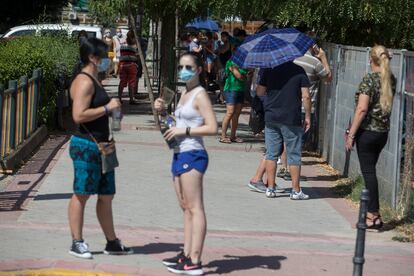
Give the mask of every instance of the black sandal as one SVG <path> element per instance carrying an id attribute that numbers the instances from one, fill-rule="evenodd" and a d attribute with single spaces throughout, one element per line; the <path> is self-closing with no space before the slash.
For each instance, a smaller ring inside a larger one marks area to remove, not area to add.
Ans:
<path id="1" fill-rule="evenodd" d="M 371 221 L 372 224 L 368 225 L 367 223 L 367 229 L 370 230 L 378 230 L 382 228 L 383 226 L 383 222 L 380 215 L 379 215 L 372 218 L 367 218 L 368 221 Z M 376 222 L 379 221 L 379 223 Z"/>

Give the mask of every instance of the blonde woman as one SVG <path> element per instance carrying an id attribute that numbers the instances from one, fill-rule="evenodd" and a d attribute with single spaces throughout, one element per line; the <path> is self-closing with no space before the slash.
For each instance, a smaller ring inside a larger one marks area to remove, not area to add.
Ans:
<path id="1" fill-rule="evenodd" d="M 378 183 L 376 173 L 376 165 L 380 154 L 387 142 L 388 134 L 390 127 L 390 119 L 394 93 L 395 95 L 395 79 L 390 69 L 390 54 L 384 46 L 378 45 L 373 47 L 370 53 L 370 63 L 372 71 L 365 76 L 360 84 L 355 96 L 356 107 L 352 124 L 348 132 L 346 143 L 347 150 L 352 150 L 355 141 L 361 170 L 366 186 L 369 191 L 370 197 L 368 205 L 367 222 L 368 229 L 380 229 L 383 225 L 379 211 L 379 202 Z"/>

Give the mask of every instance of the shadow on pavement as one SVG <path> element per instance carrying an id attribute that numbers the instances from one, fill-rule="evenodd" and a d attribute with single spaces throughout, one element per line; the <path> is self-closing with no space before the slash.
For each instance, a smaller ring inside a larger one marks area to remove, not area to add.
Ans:
<path id="1" fill-rule="evenodd" d="M 26 209 L 21 208 L 26 199 L 34 197 L 29 194 L 33 192 L 37 192 L 38 191 L 33 189 L 37 186 L 37 185 L 45 176 L 45 174 L 42 174 L 37 180 L 32 183 L 33 182 L 26 183 L 26 181 L 21 181 L 23 185 L 27 185 L 31 184 L 26 190 L 20 191 L 10 191 L 0 192 L 0 212 L 19 211 L 26 211 Z"/>
<path id="2" fill-rule="evenodd" d="M 73 193 L 59 193 L 55 194 L 48 194 L 38 195 L 33 199 L 36 200 L 53 200 L 66 199 L 70 199 L 72 197 Z"/>
<path id="3" fill-rule="evenodd" d="M 183 249 L 182 248 L 182 244 L 176 243 L 150 243 L 142 246 L 140 246 L 130 247 L 134 250 L 134 254 L 155 254 L 167 252 L 178 252 Z"/>
<path id="4" fill-rule="evenodd" d="M 344 197 L 336 193 L 332 187 L 302 187 L 302 189 L 304 193 L 309 195 L 310 196 L 310 200 L 317 199 L 336 198 L 342 198 Z"/>
<path id="5" fill-rule="evenodd" d="M 224 259 L 218 260 L 213 261 L 204 266 L 207 268 L 215 268 L 215 270 L 206 272 L 205 275 L 212 274 L 225 274 L 238 271 L 261 268 L 271 270 L 279 270 L 281 267 L 281 261 L 288 259 L 284 256 L 260 256 L 256 255 L 250 256 L 237 256 L 225 255 Z"/>

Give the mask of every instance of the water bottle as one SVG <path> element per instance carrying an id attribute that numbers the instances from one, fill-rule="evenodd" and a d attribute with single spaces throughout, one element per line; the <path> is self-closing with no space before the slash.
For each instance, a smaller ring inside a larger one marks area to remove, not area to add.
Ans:
<path id="1" fill-rule="evenodd" d="M 121 129 L 121 122 L 122 116 L 121 109 L 119 108 L 117 108 L 112 111 L 112 131 L 120 131 Z"/>
<path id="2" fill-rule="evenodd" d="M 162 134 L 164 135 L 165 132 L 172 127 L 175 126 L 175 121 L 173 117 L 167 114 L 167 112 L 163 111 L 165 112 L 161 113 L 160 120 L 160 124 L 161 128 L 160 129 Z M 164 137 L 165 140 L 167 144 L 170 149 L 174 149 L 178 144 L 176 139 L 175 137 L 169 140 L 168 140 Z"/>

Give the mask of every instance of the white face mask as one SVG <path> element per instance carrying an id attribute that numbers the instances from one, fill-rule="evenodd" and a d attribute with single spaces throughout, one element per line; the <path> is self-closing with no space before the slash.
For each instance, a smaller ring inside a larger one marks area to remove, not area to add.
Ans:
<path id="1" fill-rule="evenodd" d="M 197 40 L 199 39 L 195 38 L 194 37 L 193 42 L 197 43 L 199 41 Z"/>

